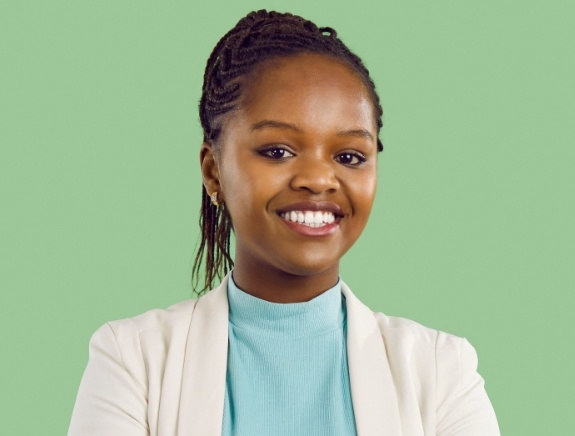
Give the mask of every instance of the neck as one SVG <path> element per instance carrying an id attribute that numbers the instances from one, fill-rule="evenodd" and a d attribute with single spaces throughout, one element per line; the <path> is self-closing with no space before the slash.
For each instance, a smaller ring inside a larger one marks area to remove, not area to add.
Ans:
<path id="1" fill-rule="evenodd" d="M 270 302 L 281 303 L 293 303 L 309 301 L 331 288 L 337 283 L 339 276 L 339 265 L 337 264 L 325 271 L 304 275 L 294 274 L 277 269 L 262 265 L 253 265 L 247 262 L 242 262 L 240 258 L 236 258 L 233 273 L 233 279 L 238 288 L 253 296 Z"/>

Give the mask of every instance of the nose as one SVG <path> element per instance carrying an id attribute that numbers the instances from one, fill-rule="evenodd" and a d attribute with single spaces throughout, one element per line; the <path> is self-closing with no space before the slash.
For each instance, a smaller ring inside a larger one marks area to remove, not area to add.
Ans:
<path id="1" fill-rule="evenodd" d="M 295 166 L 295 170 L 290 183 L 292 189 L 299 190 L 306 190 L 314 194 L 320 194 L 326 192 L 335 192 L 340 186 L 336 173 L 336 164 L 333 160 L 322 157 L 309 157 L 307 158 L 300 158 Z"/>

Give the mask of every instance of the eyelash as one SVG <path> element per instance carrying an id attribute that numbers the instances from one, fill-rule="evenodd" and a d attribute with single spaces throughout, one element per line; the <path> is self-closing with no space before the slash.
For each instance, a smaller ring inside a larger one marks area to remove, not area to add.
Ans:
<path id="1" fill-rule="evenodd" d="M 360 166 L 367 161 L 367 157 L 362 154 L 358 152 L 352 151 L 348 151 L 340 153 L 336 156 L 336 160 L 342 164 L 347 166 L 356 167 Z M 258 153 L 273 160 L 281 160 L 296 156 L 295 154 L 286 147 L 280 145 L 276 145 L 271 147 L 260 150 Z M 352 161 L 355 159 L 358 161 L 354 163 L 347 163 L 341 162 L 340 157 L 343 156 L 350 156 Z M 280 150 L 284 152 L 288 153 L 292 156 L 285 156 L 275 157 L 270 154 Z"/>
<path id="2" fill-rule="evenodd" d="M 263 156 L 268 157 L 274 160 L 280 160 L 286 158 L 295 156 L 296 155 L 287 148 L 288 147 L 278 145 L 274 145 L 274 146 L 263 149 L 258 152 Z M 271 153 L 280 150 L 288 153 L 292 155 L 291 156 L 287 156 L 275 157 L 271 155 Z"/>
<path id="3" fill-rule="evenodd" d="M 345 165 L 356 167 L 361 165 L 366 162 L 367 158 L 362 154 L 358 152 L 344 152 L 337 155 L 336 159 L 342 156 L 346 155 L 350 156 L 352 159 L 357 159 L 357 163 L 347 163 L 339 162 Z"/>

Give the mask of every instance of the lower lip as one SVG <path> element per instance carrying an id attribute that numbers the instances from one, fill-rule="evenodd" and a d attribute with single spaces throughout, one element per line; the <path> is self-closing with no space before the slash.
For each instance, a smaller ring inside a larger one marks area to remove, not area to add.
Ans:
<path id="1" fill-rule="evenodd" d="M 324 236 L 328 236 L 334 233 L 337 229 L 339 225 L 339 219 L 338 219 L 332 223 L 319 227 L 312 227 L 286 220 L 280 217 L 281 220 L 291 229 L 300 234 L 304 236 L 319 237 Z"/>

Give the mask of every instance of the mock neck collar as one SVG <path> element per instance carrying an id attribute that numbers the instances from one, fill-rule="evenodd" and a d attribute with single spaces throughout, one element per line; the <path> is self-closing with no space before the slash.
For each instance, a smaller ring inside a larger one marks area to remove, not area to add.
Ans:
<path id="1" fill-rule="evenodd" d="M 246 330 L 257 330 L 268 335 L 274 335 L 296 337 L 309 337 L 328 332 L 341 327 L 345 320 L 345 299 L 341 291 L 341 279 L 336 285 L 309 301 L 298 303 L 274 303 L 253 296 L 238 288 L 230 273 L 227 288 L 229 307 L 229 320 L 235 327 Z"/>

